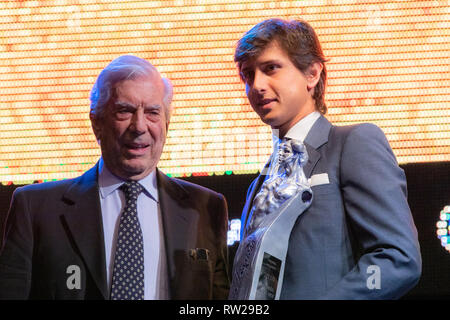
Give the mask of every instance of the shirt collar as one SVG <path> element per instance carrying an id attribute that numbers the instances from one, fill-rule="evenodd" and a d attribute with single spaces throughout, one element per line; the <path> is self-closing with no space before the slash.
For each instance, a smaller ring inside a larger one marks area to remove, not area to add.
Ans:
<path id="1" fill-rule="evenodd" d="M 287 138 L 295 139 L 303 142 L 308 134 L 311 128 L 314 124 L 319 117 L 320 119 L 320 112 L 314 111 L 303 118 L 291 127 L 288 131 L 285 136 Z M 280 131 L 272 129 L 272 135 L 274 147 L 274 151 L 278 149 L 278 145 L 281 139 L 279 138 L 278 133 Z"/>
<path id="2" fill-rule="evenodd" d="M 121 186 L 125 181 L 112 173 L 106 166 L 101 156 L 99 163 L 99 171 L 98 180 L 101 197 L 104 199 Z M 146 194 L 157 202 L 158 202 L 158 193 L 156 175 L 156 170 L 153 170 L 149 175 L 138 181 L 142 185 L 144 189 L 144 193 Z"/>

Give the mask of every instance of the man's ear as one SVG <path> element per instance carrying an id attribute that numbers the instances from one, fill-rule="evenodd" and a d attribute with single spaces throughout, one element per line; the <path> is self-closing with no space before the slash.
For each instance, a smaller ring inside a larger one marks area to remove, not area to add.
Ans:
<path id="1" fill-rule="evenodd" d="M 92 128 L 98 142 L 101 140 L 101 127 L 100 122 L 96 116 L 94 114 L 90 113 L 90 119 Z"/>
<path id="2" fill-rule="evenodd" d="M 321 73 L 323 69 L 323 64 L 319 62 L 313 62 L 309 67 L 306 73 L 307 85 L 308 92 L 316 86 L 320 79 Z"/>

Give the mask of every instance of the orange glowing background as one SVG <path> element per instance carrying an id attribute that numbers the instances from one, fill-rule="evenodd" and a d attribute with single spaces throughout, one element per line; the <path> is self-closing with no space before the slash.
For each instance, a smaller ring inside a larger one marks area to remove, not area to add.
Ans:
<path id="1" fill-rule="evenodd" d="M 0 182 L 18 184 L 75 177 L 91 167 L 98 160 L 100 152 L 89 123 L 89 92 L 99 72 L 113 59 L 124 54 L 133 54 L 149 60 L 174 84 L 174 110 L 164 151 L 159 166 L 166 173 L 175 176 L 258 172 L 272 151 L 270 128 L 263 124 L 249 106 L 233 61 L 234 46 L 237 40 L 256 23 L 271 17 L 302 18 L 311 23 L 318 34 L 327 57 L 329 80 L 327 90 L 328 119 L 338 125 L 372 121 L 383 129 L 400 163 L 450 161 L 450 60 L 450 24 L 449 1 L 371 1 L 335 0 L 289 1 L 183 1 L 72 0 L 28 1 L 0 1 Z"/>

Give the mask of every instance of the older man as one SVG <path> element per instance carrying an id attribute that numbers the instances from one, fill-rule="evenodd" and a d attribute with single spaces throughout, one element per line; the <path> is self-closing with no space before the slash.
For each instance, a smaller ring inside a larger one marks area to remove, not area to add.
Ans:
<path id="1" fill-rule="evenodd" d="M 95 166 L 78 178 L 27 186 L 15 190 L 7 218 L 2 251 L 0 257 L 0 298 L 7 299 L 217 299 L 227 298 L 229 283 L 227 265 L 226 233 L 227 229 L 227 206 L 223 196 L 205 188 L 166 176 L 156 168 L 165 142 L 171 111 L 172 87 L 168 80 L 163 78 L 149 62 L 134 56 L 121 56 L 110 63 L 100 74 L 92 90 L 90 118 L 95 135 L 101 147 L 102 157 Z"/>

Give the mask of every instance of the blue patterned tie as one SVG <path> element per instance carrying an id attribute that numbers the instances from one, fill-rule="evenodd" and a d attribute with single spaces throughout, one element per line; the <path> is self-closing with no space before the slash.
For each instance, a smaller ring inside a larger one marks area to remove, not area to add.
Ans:
<path id="1" fill-rule="evenodd" d="M 123 212 L 120 218 L 115 257 L 111 291 L 111 300 L 144 300 L 144 260 L 143 237 L 137 213 L 137 199 L 143 188 L 137 181 L 127 181 L 121 186 L 126 198 L 126 204 Z"/>

